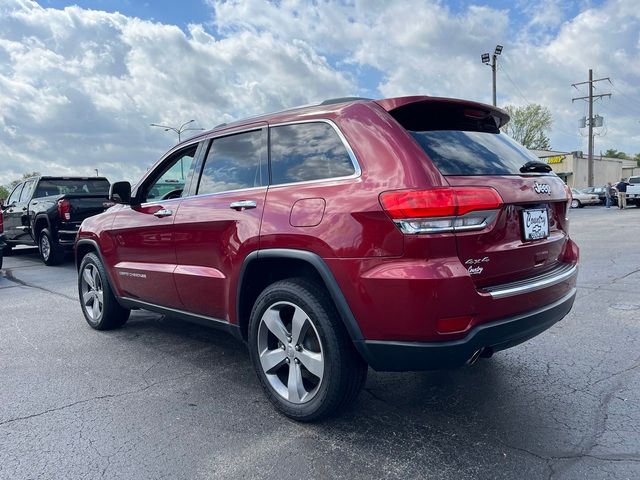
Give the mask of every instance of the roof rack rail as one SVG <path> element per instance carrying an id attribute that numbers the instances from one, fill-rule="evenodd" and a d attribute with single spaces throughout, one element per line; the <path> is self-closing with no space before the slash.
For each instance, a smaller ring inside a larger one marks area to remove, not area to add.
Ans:
<path id="1" fill-rule="evenodd" d="M 363 100 L 367 101 L 373 99 L 362 97 L 357 97 L 354 96 L 350 97 L 342 97 L 330 99 L 325 100 L 318 105 L 329 105 L 348 102 L 352 101 Z"/>

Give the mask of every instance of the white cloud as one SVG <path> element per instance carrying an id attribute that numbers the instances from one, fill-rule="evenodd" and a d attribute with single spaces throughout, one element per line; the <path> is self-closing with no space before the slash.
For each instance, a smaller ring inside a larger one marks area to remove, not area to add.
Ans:
<path id="1" fill-rule="evenodd" d="M 69 7 L 63 10 L 43 8 L 28 0 L 4 0 L 0 6 L 0 185 L 28 170 L 56 173 L 92 174 L 95 167 L 114 180 L 125 178 L 135 180 L 176 140 L 148 123 L 176 124 L 195 118 L 199 127 L 209 127 L 235 118 L 332 97 L 357 94 L 379 97 L 412 94 L 430 94 L 491 102 L 491 71 L 480 62 L 480 54 L 501 43 L 506 47 L 498 61 L 498 104 L 537 102 L 549 107 L 554 114 L 553 148 L 586 150 L 586 140 L 578 135 L 577 120 L 584 112 L 584 104 L 571 102 L 571 97 L 582 95 L 569 84 L 585 80 L 589 67 L 599 76 L 610 76 L 615 85 L 598 84 L 598 92 L 612 91 L 614 98 L 597 103 L 597 111 L 607 117 L 607 135 L 596 140 L 596 150 L 614 148 L 632 153 L 640 152 L 640 14 L 634 0 L 612 0 L 599 7 L 582 7 L 577 15 L 568 13 L 577 4 L 546 0 L 504 11 L 480 4 L 454 9 L 437 0 L 395 2 L 354 0 L 350 2 L 287 0 L 268 2 L 262 0 L 224 1 L 209 0 L 214 27 L 191 24 L 186 32 L 177 27 L 105 12 Z"/>

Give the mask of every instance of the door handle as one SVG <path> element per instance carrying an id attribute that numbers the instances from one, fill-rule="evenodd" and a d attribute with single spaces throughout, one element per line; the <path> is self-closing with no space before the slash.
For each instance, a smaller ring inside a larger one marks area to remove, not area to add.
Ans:
<path id="1" fill-rule="evenodd" d="M 173 214 L 173 211 L 168 209 L 162 209 L 153 213 L 153 215 L 159 218 L 170 216 Z"/>
<path id="2" fill-rule="evenodd" d="M 252 209 L 257 207 L 257 203 L 255 201 L 247 200 L 244 200 L 240 201 L 232 202 L 229 206 L 233 209 L 238 211 L 242 211 L 246 209 Z"/>

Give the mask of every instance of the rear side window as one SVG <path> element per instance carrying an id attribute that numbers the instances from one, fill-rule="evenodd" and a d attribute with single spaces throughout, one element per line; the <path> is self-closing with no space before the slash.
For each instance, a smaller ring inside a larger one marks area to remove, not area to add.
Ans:
<path id="1" fill-rule="evenodd" d="M 268 176 L 265 131 L 257 130 L 214 139 L 206 159 L 197 191 L 198 195 L 250 188 L 266 185 Z"/>
<path id="2" fill-rule="evenodd" d="M 356 170 L 347 150 L 337 133 L 330 124 L 322 122 L 314 122 L 271 127 L 270 133 L 271 171 L 272 184 L 282 184 L 342 177 L 353 175 Z"/>
<path id="3" fill-rule="evenodd" d="M 432 131 L 409 131 L 443 175 L 509 175 L 520 174 L 520 168 L 528 161 L 538 161 L 538 158 L 505 134 L 473 131 L 441 130 Z"/>

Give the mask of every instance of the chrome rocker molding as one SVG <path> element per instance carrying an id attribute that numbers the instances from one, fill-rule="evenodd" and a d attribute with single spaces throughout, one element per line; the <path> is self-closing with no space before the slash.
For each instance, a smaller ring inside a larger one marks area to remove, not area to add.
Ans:
<path id="1" fill-rule="evenodd" d="M 480 293 L 484 293 L 488 294 L 493 298 L 498 299 L 527 293 L 549 287 L 565 281 L 577 274 L 578 268 L 577 264 L 566 264 L 542 275 L 524 280 L 487 288 L 479 289 Z"/>

